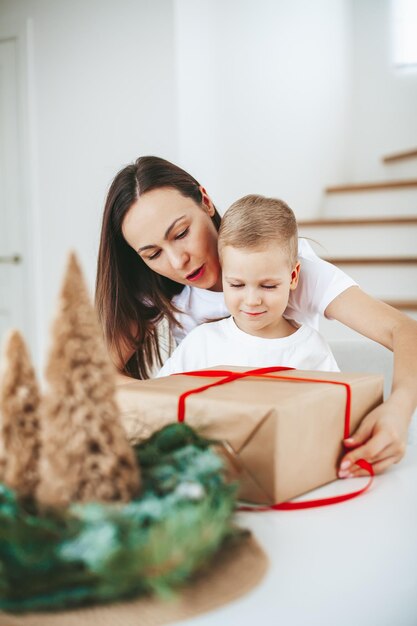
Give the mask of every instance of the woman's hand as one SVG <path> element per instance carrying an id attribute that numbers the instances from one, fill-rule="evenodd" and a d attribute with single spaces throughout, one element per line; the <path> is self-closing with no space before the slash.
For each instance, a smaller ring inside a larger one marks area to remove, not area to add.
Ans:
<path id="1" fill-rule="evenodd" d="M 347 451 L 343 457 L 340 465 L 338 474 L 340 478 L 364 476 L 369 474 L 354 463 L 359 459 L 363 458 L 372 464 L 375 473 L 381 473 L 393 464 L 399 462 L 405 454 L 409 419 L 404 414 L 402 407 L 397 405 L 392 397 L 379 406 L 366 416 L 351 437 L 344 440 L 345 447 Z"/>
<path id="2" fill-rule="evenodd" d="M 386 401 L 367 415 L 352 437 L 344 441 L 348 451 L 344 456 L 340 466 L 339 477 L 366 475 L 364 471 L 353 463 L 361 457 L 373 465 L 375 473 L 380 473 L 404 456 L 409 424 L 417 403 L 417 322 L 390 306 L 373 298 L 356 287 L 351 287 L 334 299 L 325 310 L 326 316 L 337 320 L 363 335 L 394 351 L 394 368 L 391 395 Z"/>

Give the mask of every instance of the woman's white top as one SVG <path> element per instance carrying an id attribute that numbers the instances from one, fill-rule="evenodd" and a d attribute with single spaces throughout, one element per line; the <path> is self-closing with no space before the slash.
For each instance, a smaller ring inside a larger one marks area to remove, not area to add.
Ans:
<path id="1" fill-rule="evenodd" d="M 348 288 L 358 284 L 341 270 L 335 266 L 319 258 L 305 239 L 299 239 L 298 256 L 301 265 L 299 281 L 297 288 L 290 292 L 289 302 L 284 315 L 287 319 L 292 319 L 300 324 L 304 324 L 318 331 L 320 316 L 324 316 L 325 309 L 337 296 Z M 175 341 L 178 345 L 193 328 L 207 321 L 222 318 L 229 315 L 224 300 L 223 292 L 216 292 L 189 286 L 185 286 L 181 293 L 173 298 L 172 303 L 182 312 L 175 316 L 183 328 L 176 327 L 171 328 Z"/>
<path id="2" fill-rule="evenodd" d="M 239 329 L 232 317 L 215 322 L 206 323 L 194 328 L 180 344 L 158 373 L 158 377 L 194 370 L 217 366 L 267 367 L 272 366 L 283 366 L 306 370 L 329 371 L 340 371 L 328 345 L 322 336 L 314 329 L 302 324 L 296 331 L 287 337 L 277 338 L 264 338 L 251 335 Z"/>

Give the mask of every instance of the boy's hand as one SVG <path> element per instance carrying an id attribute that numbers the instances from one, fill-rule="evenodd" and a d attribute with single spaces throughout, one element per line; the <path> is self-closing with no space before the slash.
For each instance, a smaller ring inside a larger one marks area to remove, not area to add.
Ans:
<path id="1" fill-rule="evenodd" d="M 372 464 L 375 473 L 381 473 L 393 464 L 399 462 L 405 454 L 409 419 L 404 416 L 404 411 L 394 404 L 392 397 L 379 406 L 365 417 L 353 435 L 344 441 L 345 448 L 349 450 L 342 459 L 338 474 L 340 478 L 367 476 L 367 472 L 354 464 L 358 459 L 363 458 Z"/>

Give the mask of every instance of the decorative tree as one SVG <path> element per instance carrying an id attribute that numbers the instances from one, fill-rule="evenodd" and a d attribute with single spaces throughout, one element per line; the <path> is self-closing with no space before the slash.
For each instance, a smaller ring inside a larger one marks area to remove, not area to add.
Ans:
<path id="1" fill-rule="evenodd" d="M 35 374 L 24 339 L 17 330 L 12 330 L 6 337 L 0 382 L 0 410 L 2 417 L 0 432 L 1 447 L 0 456 L 0 479 L 22 496 L 33 495 L 38 481 L 38 466 L 40 442 L 39 425 L 39 410 L 40 396 Z"/>
<path id="2" fill-rule="evenodd" d="M 52 345 L 46 369 L 46 377 L 49 387 L 42 404 L 42 453 L 40 463 L 40 482 L 37 492 L 37 499 L 41 504 L 51 506 L 65 506 L 72 502 L 99 501 L 103 502 L 128 501 L 139 492 L 140 476 L 134 453 L 127 440 L 118 416 L 118 410 L 115 400 L 115 377 L 78 262 L 72 252 L 69 258 L 59 299 L 57 315 L 52 328 Z"/>

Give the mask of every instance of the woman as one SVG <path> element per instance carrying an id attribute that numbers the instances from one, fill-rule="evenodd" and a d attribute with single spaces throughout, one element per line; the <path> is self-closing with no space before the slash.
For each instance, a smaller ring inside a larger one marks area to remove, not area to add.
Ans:
<path id="1" fill-rule="evenodd" d="M 111 186 L 105 204 L 98 261 L 96 288 L 96 305 L 109 350 L 124 383 L 129 377 L 147 378 L 161 359 L 157 325 L 166 317 L 177 343 L 192 328 L 203 321 L 228 315 L 221 290 L 221 277 L 217 249 L 217 232 L 221 218 L 204 188 L 188 173 L 165 160 L 155 157 L 143 157 L 118 172 Z M 338 472 L 340 477 L 357 476 L 365 473 L 353 463 L 362 457 L 373 464 L 374 472 L 379 473 L 404 456 L 408 426 L 417 401 L 417 323 L 398 311 L 366 294 L 342 271 L 317 257 L 306 241 L 300 239 L 299 250 L 301 269 L 298 289 L 293 292 L 285 315 L 317 328 L 320 315 L 335 319 L 356 331 L 394 351 L 394 375 L 391 395 L 384 403 L 367 415 L 353 436 L 344 442 L 349 451 L 343 458 Z"/>

